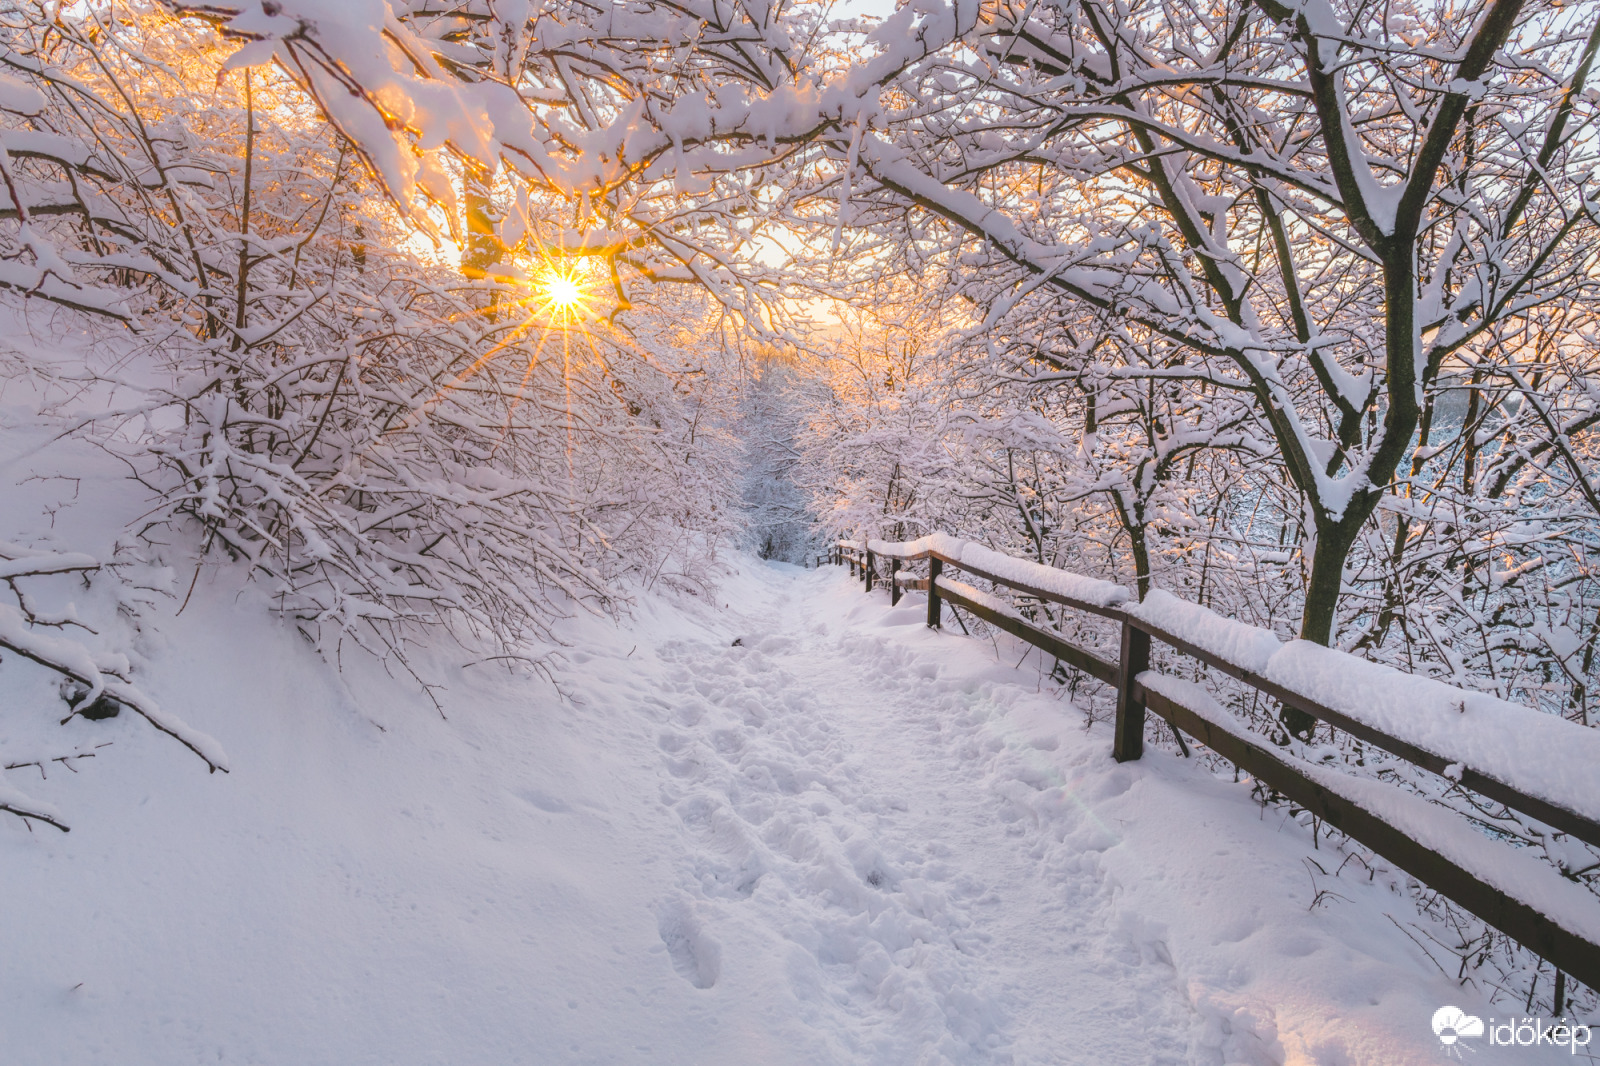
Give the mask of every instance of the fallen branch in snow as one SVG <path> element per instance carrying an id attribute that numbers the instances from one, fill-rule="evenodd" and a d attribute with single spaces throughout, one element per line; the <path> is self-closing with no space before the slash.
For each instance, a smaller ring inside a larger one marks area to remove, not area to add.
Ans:
<path id="1" fill-rule="evenodd" d="M 33 620 L 17 607 L 0 603 L 0 646 L 63 675 L 77 686 L 71 708 L 63 724 L 107 698 L 134 711 L 161 732 L 168 734 L 204 760 L 211 771 L 228 771 L 227 758 L 218 742 L 169 713 L 126 680 L 127 665 L 94 655 L 86 646 L 69 638 L 40 633 L 31 628 Z M 0 578 L 14 583 L 17 578 L 99 570 L 100 564 L 89 555 L 41 552 L 0 542 Z M 53 813 L 31 813 L 26 815 L 64 828 L 55 821 Z M 0 807 L 11 810 L 10 801 L 0 795 Z M 18 794 L 18 804 L 31 809 L 30 802 Z"/>
<path id="2" fill-rule="evenodd" d="M 36 820 L 52 826 L 63 832 L 70 832 L 70 827 L 57 819 L 54 814 L 44 812 L 48 809 L 53 812 L 53 808 L 46 808 L 42 805 L 34 804 L 24 799 L 24 803 L 20 804 L 10 800 L 0 801 L 0 810 L 14 814 L 28 822 Z M 15 796 L 21 797 L 21 793 L 11 793 Z"/>
<path id="3" fill-rule="evenodd" d="M 69 832 L 71 828 L 62 821 L 59 813 L 53 806 L 34 800 L 0 780 L 0 810 L 16 815 L 26 822 L 33 820 L 44 822 L 64 832 Z"/>
<path id="4" fill-rule="evenodd" d="M 3 766 L 4 770 L 13 770 L 31 766 L 40 769 L 41 779 L 48 779 L 44 763 L 49 762 L 60 763 L 74 774 L 78 772 L 72 764 L 73 759 L 94 758 L 97 752 L 79 750 L 67 755 L 54 756 L 47 759 L 43 757 L 24 761 L 8 763 Z M 111 741 L 96 745 L 96 748 L 110 746 Z"/>
<path id="5" fill-rule="evenodd" d="M 125 682 L 109 679 L 85 647 L 74 641 L 35 633 L 27 629 L 22 614 L 10 605 L 0 605 L 0 646 L 60 673 L 86 687 L 88 691 L 74 706 L 72 713 L 62 720 L 63 724 L 105 695 L 139 714 L 158 730 L 171 736 L 205 761 L 211 771 L 228 771 L 226 754 L 213 738 L 188 726 L 178 718 L 165 712 L 149 697 Z"/>

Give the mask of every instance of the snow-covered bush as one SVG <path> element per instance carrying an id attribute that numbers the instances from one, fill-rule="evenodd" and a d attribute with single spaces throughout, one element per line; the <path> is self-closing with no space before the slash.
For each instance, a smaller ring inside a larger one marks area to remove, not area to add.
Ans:
<path id="1" fill-rule="evenodd" d="M 706 361 L 719 358 L 703 301 L 688 291 L 605 318 L 587 294 L 604 282 L 519 244 L 503 247 L 493 276 L 469 279 L 391 204 L 356 152 L 293 79 L 273 66 L 254 66 L 208 24 L 135 3 L 54 12 L 25 5 L 0 15 L 0 159 L 6 203 L 0 214 L 0 283 L 6 314 L 59 344 L 60 358 L 17 362 L 35 381 L 63 435 L 90 438 L 123 462 L 150 493 L 144 507 L 123 517 L 178 564 L 194 556 L 234 563 L 325 649 L 350 640 L 404 663 L 408 628 L 433 624 L 492 640 L 538 664 L 558 638 L 551 623 L 575 609 L 610 609 L 625 601 L 630 580 L 701 587 L 734 505 L 734 454 L 717 414 L 724 399 Z M 539 225 L 541 207 L 500 184 L 486 193 Z M 24 617 L 7 626 L 5 644 L 19 649 L 32 628 Z"/>

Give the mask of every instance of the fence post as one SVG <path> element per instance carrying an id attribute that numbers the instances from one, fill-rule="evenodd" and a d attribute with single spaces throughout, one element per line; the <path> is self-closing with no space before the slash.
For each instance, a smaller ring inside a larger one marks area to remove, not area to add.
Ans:
<path id="1" fill-rule="evenodd" d="M 872 591 L 874 576 L 874 555 L 869 548 L 865 553 L 865 563 L 863 568 L 864 586 L 865 591 L 869 593 Z"/>
<path id="2" fill-rule="evenodd" d="M 927 592 L 927 626 L 931 628 L 941 628 L 941 600 L 937 590 L 937 582 L 942 570 L 942 560 L 930 556 L 929 565 L 929 584 Z"/>
<path id="3" fill-rule="evenodd" d="M 891 607 L 896 606 L 901 593 L 898 577 L 901 564 L 899 557 L 891 558 L 889 577 L 891 602 Z"/>
<path id="4" fill-rule="evenodd" d="M 1145 706 L 1134 698 L 1133 688 L 1136 677 L 1149 668 L 1150 636 L 1125 620 L 1122 625 L 1113 756 L 1119 762 L 1137 760 L 1142 757 L 1145 714 Z"/>

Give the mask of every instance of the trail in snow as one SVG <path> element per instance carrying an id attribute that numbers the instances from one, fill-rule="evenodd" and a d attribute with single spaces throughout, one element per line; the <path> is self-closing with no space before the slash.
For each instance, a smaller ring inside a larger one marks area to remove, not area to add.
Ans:
<path id="1" fill-rule="evenodd" d="M 573 620 L 560 697 L 542 680 L 501 668 L 449 666 L 455 651 L 417 649 L 417 665 L 447 680 L 444 720 L 414 690 L 358 655 L 327 664 L 226 580 L 200 586 L 184 616 L 154 619 L 140 684 L 227 747 L 233 773 L 213 775 L 130 716 L 59 729 L 61 745 L 115 742 L 75 775 L 54 773 L 27 786 L 74 821 L 67 837 L 0 819 L 0 897 L 8 901 L 0 979 L 0 1061 L 27 1066 L 200 1062 L 359 1066 L 649 1063 L 653 1066 L 1028 1066 L 1131 1064 L 1388 1066 L 1438 1061 L 1430 1016 L 1447 1002 L 1489 1019 L 1497 1009 L 1446 977 L 1412 940 L 1419 918 L 1400 878 L 1313 847 L 1310 832 L 1253 802 L 1247 788 L 1154 747 L 1139 764 L 1113 764 L 1109 739 L 1008 645 L 927 630 L 916 597 L 894 610 L 843 575 L 741 561 L 716 603 L 645 596 L 630 621 Z M 0 668 L 0 699 L 58 714 L 49 672 L 9 661 Z M 1496 1047 L 1495 1064 L 1541 1060 Z"/>
<path id="2" fill-rule="evenodd" d="M 1330 878 L 1344 856 L 1319 850 L 1300 827 L 1253 804 L 1246 788 L 1158 751 L 1138 765 L 1114 765 L 1105 728 L 1094 730 L 1058 690 L 998 661 L 999 645 L 926 630 L 919 597 L 891 610 L 884 595 L 865 596 L 839 572 L 805 573 L 754 570 L 726 624 L 740 634 L 737 646 L 700 636 L 665 642 L 656 652 L 667 666 L 654 706 L 664 775 L 659 797 L 682 821 L 685 852 L 677 888 L 663 905 L 663 940 L 679 972 L 699 987 L 730 980 L 738 991 L 768 979 L 779 956 L 797 1014 L 813 1028 L 819 1048 L 795 1061 L 854 1063 L 1429 1063 L 1440 1051 L 1426 1023 L 1438 1003 L 1481 1001 L 1445 978 L 1396 924 L 1418 920 L 1400 879 L 1385 869 Z M 744 954 L 724 943 L 735 939 L 764 946 Z"/>
<path id="3" fill-rule="evenodd" d="M 833 1060 L 844 1062 L 988 1061 L 1184 1062 L 1190 1015 L 1160 948 L 1116 926 L 1107 883 L 1095 863 L 1096 842 L 1108 839 L 1092 821 L 1071 841 L 1045 839 L 1039 823 L 1006 793 L 1059 783 L 1052 769 L 986 728 L 999 711 L 975 686 L 941 683 L 937 666 L 887 639 L 862 639 L 827 614 L 837 603 L 817 604 L 813 582 L 776 585 L 772 598 L 747 611 L 741 646 L 717 647 L 704 640 L 673 641 L 657 651 L 668 667 L 661 695 L 662 800 L 678 812 L 692 843 L 680 894 L 663 909 L 663 937 L 680 972 L 697 985 L 715 979 L 724 962 L 714 929 L 725 923 L 779 930 L 790 942 L 784 966 L 803 1017 L 824 1035 Z M 916 624 L 922 610 L 903 607 L 882 622 Z M 990 788 L 997 762 L 1014 763 L 1012 780 Z"/>

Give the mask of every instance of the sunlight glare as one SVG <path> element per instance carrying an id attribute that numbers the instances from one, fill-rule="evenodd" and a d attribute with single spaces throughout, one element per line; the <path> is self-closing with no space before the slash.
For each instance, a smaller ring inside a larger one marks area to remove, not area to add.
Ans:
<path id="1" fill-rule="evenodd" d="M 576 308 L 585 301 L 586 294 L 576 279 L 570 275 L 552 270 L 543 285 L 544 295 L 549 306 L 557 311 L 566 312 Z"/>

